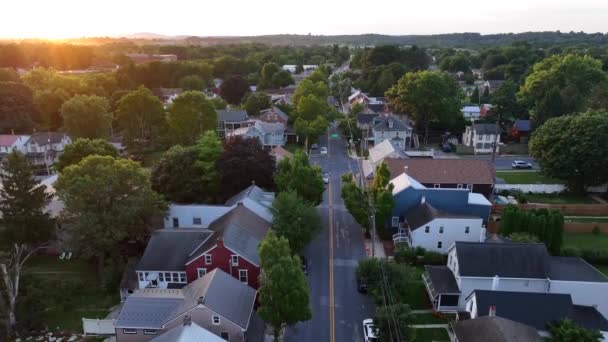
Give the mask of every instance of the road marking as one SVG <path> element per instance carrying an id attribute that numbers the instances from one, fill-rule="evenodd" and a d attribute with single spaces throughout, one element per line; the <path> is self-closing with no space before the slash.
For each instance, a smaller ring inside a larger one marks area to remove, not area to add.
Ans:
<path id="1" fill-rule="evenodd" d="M 328 213 L 329 223 L 329 291 L 330 299 L 329 297 L 330 320 L 330 342 L 335 342 L 335 326 L 334 287 L 333 260 L 334 256 L 333 245 L 333 224 L 332 191 L 332 184 L 331 179 L 328 185 L 328 193 L 329 209 Z M 329 138 L 329 128 L 327 132 L 328 140 L 328 159 L 330 156 L 330 150 L 331 141 Z"/>

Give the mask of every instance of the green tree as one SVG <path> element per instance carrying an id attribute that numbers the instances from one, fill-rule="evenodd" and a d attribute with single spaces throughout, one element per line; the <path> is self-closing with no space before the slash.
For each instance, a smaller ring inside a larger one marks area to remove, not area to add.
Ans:
<path id="1" fill-rule="evenodd" d="M 564 320 L 551 324 L 549 324 L 548 329 L 551 334 L 552 340 L 556 342 L 598 342 L 603 340 L 602 334 L 597 330 L 589 330 L 579 326 L 569 319 L 564 319 Z"/>
<path id="2" fill-rule="evenodd" d="M 352 82 L 350 78 L 346 76 L 342 73 L 338 73 L 331 76 L 329 80 L 330 87 L 330 91 L 331 95 L 335 97 L 339 102 L 341 107 L 346 103 L 351 93 L 352 86 Z"/>
<path id="3" fill-rule="evenodd" d="M 167 119 L 169 130 L 171 140 L 179 144 L 186 145 L 193 145 L 203 132 L 210 130 L 215 130 L 217 123 L 217 113 L 215 109 L 202 92 L 194 91 L 186 91 L 177 97 L 169 107 Z"/>
<path id="4" fill-rule="evenodd" d="M 307 121 L 312 121 L 320 116 L 324 116 L 328 111 L 327 99 L 320 98 L 311 94 L 301 98 L 298 103 L 296 109 L 296 119 L 301 118 Z"/>
<path id="5" fill-rule="evenodd" d="M 119 99 L 116 104 L 116 118 L 120 127 L 124 130 L 125 137 L 128 142 L 132 142 L 136 141 L 143 144 L 152 140 L 157 139 L 164 129 L 166 124 L 163 104 L 148 88 L 141 86 L 136 89 L 126 94 Z"/>
<path id="6" fill-rule="evenodd" d="M 559 211 L 542 209 L 536 210 L 523 210 L 514 205 L 509 205 L 503 209 L 500 232 L 505 236 L 512 237 L 515 239 L 527 240 L 529 236 L 533 236 L 539 241 L 544 243 L 549 251 L 554 255 L 560 255 L 563 241 L 564 221 L 563 216 Z"/>
<path id="7" fill-rule="evenodd" d="M 184 90 L 191 90 L 202 91 L 205 87 L 206 83 L 204 79 L 197 75 L 189 75 L 182 77 L 178 82 L 178 86 Z"/>
<path id="8" fill-rule="evenodd" d="M 113 145 L 102 139 L 96 139 L 78 138 L 72 144 L 67 145 L 63 153 L 59 156 L 58 161 L 54 166 L 57 171 L 60 172 L 68 166 L 77 164 L 85 158 L 91 155 L 96 155 L 118 157 L 118 152 Z"/>
<path id="9" fill-rule="evenodd" d="M 317 209 L 312 205 L 299 196 L 297 192 L 293 191 L 280 192 L 274 201 L 271 210 L 273 217 L 272 229 L 279 236 L 285 237 L 289 242 L 290 247 L 293 252 L 298 253 L 313 239 L 320 230 L 321 224 L 321 220 Z"/>
<path id="10" fill-rule="evenodd" d="M 0 68 L 0 82 L 21 82 L 21 80 L 19 74 L 12 68 Z"/>
<path id="11" fill-rule="evenodd" d="M 33 120 L 36 116 L 36 110 L 34 105 L 32 92 L 30 88 L 23 84 L 14 82 L 0 82 L 0 133 L 9 134 L 12 132 L 19 133 L 30 133 L 33 127 Z"/>
<path id="12" fill-rule="evenodd" d="M 60 111 L 62 104 L 69 99 L 70 95 L 63 89 L 59 88 L 54 90 L 49 89 L 35 92 L 33 100 L 36 107 L 41 117 L 40 124 L 41 128 L 52 130 L 58 130 L 63 124 L 63 122 Z"/>
<path id="13" fill-rule="evenodd" d="M 64 213 L 67 219 L 71 219 L 73 223 L 68 226 L 71 245 L 84 257 L 95 257 L 98 262 L 98 271 L 103 280 L 104 275 L 102 271 L 107 257 L 115 254 L 118 244 L 130 240 L 143 241 L 149 235 L 155 219 L 163 216 L 167 207 L 161 196 L 151 189 L 149 172 L 137 163 L 127 159 L 116 159 L 111 156 L 88 156 L 77 164 L 66 167 L 55 184 L 58 197 L 65 203 Z"/>
<path id="14" fill-rule="evenodd" d="M 582 114 L 564 116 L 551 119 L 536 130 L 530 141 L 529 148 L 530 152 L 540 163 L 542 172 L 547 176 L 565 181 L 569 190 L 578 193 L 585 193 L 587 187 L 607 183 L 608 175 L 605 171 L 608 167 L 608 112 L 587 112 Z"/>
<path id="15" fill-rule="evenodd" d="M 596 84 L 606 81 L 607 77 L 602 68 L 601 62 L 587 55 L 583 56 L 572 54 L 566 55 L 553 55 L 542 60 L 534 65 L 530 74 L 526 78 L 520 90 L 519 94 L 526 105 L 532 109 L 532 115 L 539 126 L 547 119 L 565 114 L 575 113 L 583 110 L 587 99 Z"/>
<path id="16" fill-rule="evenodd" d="M 292 158 L 285 158 L 280 161 L 277 168 L 277 172 L 274 179 L 277 186 L 281 192 L 294 191 L 303 199 L 314 205 L 321 203 L 324 190 L 323 176 L 321 168 L 315 165 L 311 165 L 307 155 L 300 150 L 297 150 Z"/>
<path id="17" fill-rule="evenodd" d="M 481 104 L 480 97 L 479 88 L 477 87 L 476 86 L 473 92 L 470 97 L 470 102 L 472 103 Z"/>
<path id="18" fill-rule="evenodd" d="M 261 263 L 262 273 L 260 277 L 259 300 L 260 305 L 258 312 L 262 319 L 273 327 L 274 340 L 278 342 L 282 331 L 286 326 L 311 319 L 309 290 L 305 276 L 301 268 L 301 263 L 298 257 L 292 255 L 287 239 L 277 236 L 271 230 L 258 247 Z"/>
<path id="19" fill-rule="evenodd" d="M 322 116 L 318 116 L 313 120 L 309 121 L 301 118 L 297 118 L 294 124 L 294 128 L 297 135 L 304 138 L 306 152 L 308 148 L 310 140 L 315 140 L 322 134 L 327 130 L 329 124 L 327 120 Z"/>
<path id="20" fill-rule="evenodd" d="M 87 138 L 91 139 L 109 137 L 112 123 L 112 116 L 110 109 L 109 101 L 103 97 L 92 95 L 76 95 L 62 104 L 61 109 L 61 113 L 66 131 L 73 137 Z"/>
<path id="21" fill-rule="evenodd" d="M 286 87 L 295 83 L 294 79 L 292 77 L 290 72 L 285 70 L 280 70 L 280 71 L 274 74 L 272 78 L 272 82 L 273 86 L 279 88 Z"/>
<path id="22" fill-rule="evenodd" d="M 369 235 L 370 223 L 370 215 L 371 213 L 369 205 L 369 200 L 367 194 L 359 187 L 355 183 L 352 174 L 346 174 L 342 176 L 342 187 L 341 195 L 347 209 L 357 223 L 363 227 Z"/>
<path id="23" fill-rule="evenodd" d="M 245 109 L 250 116 L 256 116 L 260 115 L 260 110 L 266 109 L 270 107 L 270 101 L 269 97 L 265 94 L 261 92 L 256 92 L 248 95 L 245 104 Z"/>
<path id="24" fill-rule="evenodd" d="M 262 68 L 260 72 L 260 78 L 258 84 L 258 88 L 263 89 L 271 88 L 275 87 L 273 80 L 273 77 L 281 70 L 279 66 L 275 63 L 265 63 Z"/>
<path id="25" fill-rule="evenodd" d="M 220 96 L 226 101 L 230 104 L 236 105 L 240 104 L 242 99 L 249 90 L 249 85 L 247 81 L 242 76 L 238 75 L 233 75 L 226 79 L 222 83 L 220 87 Z"/>
<path id="26" fill-rule="evenodd" d="M 520 105 L 517 99 L 517 85 L 511 81 L 506 80 L 492 95 L 492 101 L 493 106 L 491 112 L 492 116 L 499 117 L 502 119 L 500 124 L 504 127 L 506 126 L 505 122 L 514 122 L 516 119 L 524 117 L 525 113 L 525 109 Z"/>
<path id="27" fill-rule="evenodd" d="M 309 95 L 313 95 L 320 99 L 326 99 L 328 95 L 328 88 L 326 83 L 322 82 L 314 82 L 307 78 L 300 82 L 300 83 L 296 88 L 292 97 L 292 103 L 297 107 L 301 99 Z"/>
<path id="28" fill-rule="evenodd" d="M 376 228 L 382 228 L 378 231 L 383 237 L 389 235 L 390 231 L 385 228 L 388 220 L 391 216 L 394 205 L 394 202 L 392 194 L 393 185 L 390 181 L 390 171 L 385 163 L 382 163 L 376 167 L 375 176 L 370 190 L 374 198 L 375 218 Z"/>
<path id="29" fill-rule="evenodd" d="M 448 74 L 439 72 L 427 71 L 421 71 L 419 72 L 405 74 L 398 82 L 386 92 L 387 99 L 396 110 L 402 112 L 411 113 L 419 128 L 424 129 L 424 142 L 428 144 L 428 134 L 429 124 L 434 121 L 450 121 L 461 115 L 461 104 L 462 92 L 459 86 Z"/>
<path id="30" fill-rule="evenodd" d="M 399 303 L 377 307 L 374 319 L 374 324 L 378 332 L 378 340 L 384 342 L 403 341 L 412 335 L 409 326 L 411 323 L 411 310 L 409 304 Z"/>
<path id="31" fill-rule="evenodd" d="M 226 109 L 227 105 L 227 103 L 220 97 L 216 97 L 214 98 L 208 99 L 208 100 L 216 110 L 219 110 Z"/>

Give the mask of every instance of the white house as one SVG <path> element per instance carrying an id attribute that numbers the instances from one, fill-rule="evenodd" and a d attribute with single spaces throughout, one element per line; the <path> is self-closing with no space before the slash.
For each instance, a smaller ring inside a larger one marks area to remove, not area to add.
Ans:
<path id="1" fill-rule="evenodd" d="M 258 139 L 263 146 L 268 147 L 282 146 L 285 145 L 285 125 L 282 123 L 271 123 L 255 120 L 252 125 L 239 128 L 228 134 L 228 136 L 235 136 L 239 135 Z"/>
<path id="2" fill-rule="evenodd" d="M 475 154 L 482 153 L 492 153 L 493 146 L 496 144 L 496 153 L 499 153 L 500 143 L 500 133 L 496 124 L 477 124 L 477 123 L 470 126 L 467 126 L 463 135 L 462 141 L 465 146 L 473 147 Z"/>
<path id="3" fill-rule="evenodd" d="M 549 255 L 544 244 L 540 243 L 482 243 L 457 241 L 448 250 L 447 266 L 425 266 L 426 271 L 422 276 L 430 299 L 434 308 L 439 311 L 449 312 L 465 310 L 467 299 L 472 292 L 478 290 L 508 291 L 570 294 L 574 305 L 595 306 L 603 316 L 608 315 L 608 278 L 581 258 L 573 257 L 557 257 Z"/>
<path id="4" fill-rule="evenodd" d="M 37 132 L 32 134 L 25 144 L 26 157 L 33 165 L 50 167 L 52 165 L 56 162 L 59 155 L 64 151 L 65 147 L 72 142 L 71 138 L 65 133 L 53 132 L 46 133 L 42 132 Z"/>
<path id="5" fill-rule="evenodd" d="M 373 119 L 372 130 L 372 137 L 374 145 L 377 145 L 386 140 L 390 140 L 394 145 L 401 149 L 405 149 L 411 146 L 412 139 L 411 141 L 412 133 L 412 127 L 405 123 L 394 115 L 379 115 Z"/>
<path id="6" fill-rule="evenodd" d="M 463 106 L 461 110 L 465 119 L 470 120 L 475 120 L 480 118 L 481 116 L 481 111 L 479 106 Z"/>
<path id="7" fill-rule="evenodd" d="M 373 177 L 374 172 L 376 167 L 382 163 L 386 158 L 396 158 L 401 159 L 408 158 L 404 151 L 400 148 L 390 139 L 387 139 L 372 147 L 368 151 L 369 155 L 368 159 L 362 161 L 362 165 L 364 177 L 368 178 Z"/>
<path id="8" fill-rule="evenodd" d="M 464 241 L 479 242 L 484 241 L 486 234 L 482 218 L 470 215 L 463 215 L 451 214 L 437 209 L 428 203 L 424 202 L 417 207 L 407 212 L 404 216 L 404 221 L 400 223 L 398 217 L 393 217 L 393 226 L 399 226 L 399 239 L 395 242 L 404 242 L 413 247 L 422 247 L 430 251 L 441 253 L 447 253 L 448 249 L 457 241 Z"/>
<path id="9" fill-rule="evenodd" d="M 0 134 L 0 157 L 10 153 L 15 150 L 24 153 L 26 152 L 25 143 L 29 140 L 30 136 L 26 135 L 16 135 Z"/>

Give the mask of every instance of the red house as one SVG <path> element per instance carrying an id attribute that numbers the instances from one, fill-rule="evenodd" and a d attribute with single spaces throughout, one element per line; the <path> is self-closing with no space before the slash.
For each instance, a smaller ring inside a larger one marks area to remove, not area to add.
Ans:
<path id="1" fill-rule="evenodd" d="M 257 251 L 258 245 L 270 229 L 270 223 L 262 218 L 239 202 L 233 209 L 215 221 L 211 223 L 208 229 L 190 228 L 163 229 L 154 232 L 138 265 L 135 270 L 138 278 L 139 288 L 180 288 L 193 281 L 218 268 L 247 284 L 254 289 L 258 288 L 258 279 L 260 271 L 260 260 Z"/>
<path id="2" fill-rule="evenodd" d="M 287 115 L 282 110 L 277 107 L 273 107 L 260 111 L 260 115 L 259 120 L 264 122 L 271 123 L 281 123 L 287 125 L 289 119 Z"/>

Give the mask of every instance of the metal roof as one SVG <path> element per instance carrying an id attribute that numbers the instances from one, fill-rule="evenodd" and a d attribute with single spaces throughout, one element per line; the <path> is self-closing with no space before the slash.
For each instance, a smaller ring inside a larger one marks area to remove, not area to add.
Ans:
<path id="1" fill-rule="evenodd" d="M 175 311 L 184 303 L 184 297 L 179 297 L 159 298 L 143 296 L 138 296 L 136 291 L 133 295 L 128 296 L 115 323 L 115 327 L 136 328 L 145 328 L 158 329 L 162 328 L 163 324 L 169 320 L 177 316 L 180 312 Z M 178 290 L 167 290 L 170 291 L 180 291 Z"/>
<path id="2" fill-rule="evenodd" d="M 218 121 L 231 122 L 239 122 L 246 121 L 248 118 L 247 112 L 243 110 L 217 110 L 218 117 Z"/>
<path id="3" fill-rule="evenodd" d="M 430 278 L 436 293 L 439 294 L 459 294 L 460 290 L 455 279 L 453 272 L 446 266 L 437 266 L 425 265 L 425 269 L 428 274 Z"/>
<path id="4" fill-rule="evenodd" d="M 196 324 L 192 322 L 189 324 L 183 324 L 175 327 L 163 334 L 151 340 L 151 342 L 221 342 L 225 342 L 225 340 Z"/>

